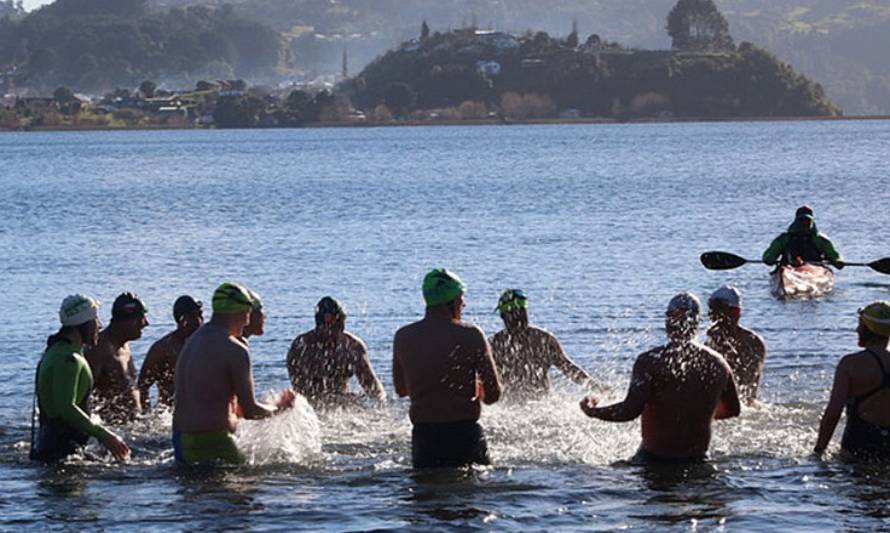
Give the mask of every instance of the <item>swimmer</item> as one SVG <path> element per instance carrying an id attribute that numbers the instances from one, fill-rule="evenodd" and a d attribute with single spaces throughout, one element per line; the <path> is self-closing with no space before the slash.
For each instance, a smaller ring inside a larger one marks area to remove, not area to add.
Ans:
<path id="1" fill-rule="evenodd" d="M 864 350 L 843 356 L 837 366 L 829 402 L 821 420 L 815 453 L 821 455 L 827 448 L 845 405 L 847 414 L 846 425 L 841 444 L 842 451 L 856 458 L 890 460 L 890 354 L 887 349 L 890 338 L 890 302 L 877 301 L 860 310 L 857 332 L 859 346 Z"/>
<path id="2" fill-rule="evenodd" d="M 346 311 L 340 302 L 330 297 L 323 297 L 315 307 L 315 328 L 296 337 L 289 350 L 286 359 L 289 376 L 294 390 L 306 397 L 313 406 L 340 405 L 354 401 L 355 395 L 350 392 L 349 383 L 354 375 L 367 396 L 377 402 L 386 402 L 385 390 L 372 368 L 367 346 L 363 340 L 346 330 Z"/>
<path id="3" fill-rule="evenodd" d="M 642 415 L 642 444 L 634 459 L 640 462 L 676 462 L 701 461 L 706 459 L 711 436 L 712 420 L 739 416 L 740 406 L 732 371 L 722 356 L 711 349 L 699 344 L 695 339 L 700 319 L 700 304 L 694 294 L 682 293 L 671 299 L 667 310 L 665 323 L 668 343 L 639 355 L 634 365 L 630 384 L 625 400 L 606 407 L 598 407 L 596 399 L 591 397 L 581 400 L 581 410 L 589 416 L 611 422 L 628 422 Z"/>
<path id="4" fill-rule="evenodd" d="M 413 425 L 412 438 L 412 460 L 415 468 L 436 467 L 457 467 L 472 464 L 490 464 L 483 428 L 477 423 L 481 413 L 481 403 L 494 404 L 501 396 L 501 382 L 486 338 L 481 328 L 462 321 L 465 286 L 457 275 L 444 269 L 434 269 L 426 275 L 423 282 L 423 294 L 426 304 L 426 312 L 423 319 L 403 327 L 395 335 L 393 346 L 393 381 L 398 396 L 411 398 L 409 414 Z"/>
<path id="5" fill-rule="evenodd" d="M 174 375 L 178 356 L 186 341 L 203 323 L 203 303 L 185 294 L 176 300 L 173 307 L 173 316 L 176 323 L 176 329 L 155 342 L 149 349 L 139 374 L 138 385 L 143 412 L 150 409 L 150 389 L 152 385 L 157 385 L 158 394 L 157 405 L 166 408 L 172 408 L 174 392 Z"/>
<path id="6" fill-rule="evenodd" d="M 504 389 L 504 396 L 514 399 L 539 397 L 550 392 L 549 368 L 555 366 L 574 382 L 580 384 L 591 384 L 591 377 L 567 356 L 558 339 L 550 332 L 529 324 L 528 309 L 528 300 L 524 292 L 518 289 L 509 289 L 502 293 L 498 302 L 497 309 L 506 327 L 490 339 L 493 357 L 501 376 Z"/>
<path id="7" fill-rule="evenodd" d="M 101 442 L 117 460 L 124 460 L 130 453 L 127 444 L 119 437 L 100 424 L 93 422 L 90 416 L 90 395 L 93 384 L 93 377 L 89 366 L 83 355 L 83 347 L 95 345 L 101 325 L 98 314 L 99 303 L 90 297 L 78 294 L 64 298 L 60 310 L 61 329 L 47 339 L 47 348 L 38 365 L 35 391 L 38 414 L 39 426 L 35 436 L 32 425 L 30 458 L 34 460 L 49 462 L 60 460 L 76 452 L 86 445 L 91 436 Z"/>
<path id="8" fill-rule="evenodd" d="M 87 349 L 86 358 L 90 365 L 95 384 L 96 411 L 103 420 L 112 423 L 124 423 L 134 420 L 141 411 L 140 393 L 137 384 L 137 374 L 130 347 L 130 341 L 141 338 L 143 329 L 150 324 L 147 319 L 148 311 L 144 303 L 137 295 L 127 292 L 119 295 L 115 300 L 112 307 L 112 317 L 109 326 L 100 333 L 96 345 Z"/>
<path id="9" fill-rule="evenodd" d="M 724 356 L 735 376 L 741 399 L 748 405 L 753 404 L 756 399 L 766 356 L 766 347 L 762 337 L 739 324 L 742 311 L 740 291 L 733 286 L 724 286 L 717 289 L 708 300 L 709 314 L 712 324 L 707 333 L 708 339 L 707 346 Z"/>
<path id="10" fill-rule="evenodd" d="M 292 407 L 295 396 L 291 390 L 284 391 L 274 407 L 256 400 L 249 348 L 239 339 L 248 323 L 253 307 L 250 295 L 241 285 L 223 282 L 214 293 L 212 303 L 213 314 L 210 320 L 194 333 L 180 353 L 175 373 L 175 392 L 173 419 L 173 443 L 176 460 L 189 464 L 221 461 L 226 463 L 239 464 L 245 460 L 232 435 L 237 429 L 237 416 L 232 406 L 235 399 L 244 418 L 253 420 L 267 418 Z"/>

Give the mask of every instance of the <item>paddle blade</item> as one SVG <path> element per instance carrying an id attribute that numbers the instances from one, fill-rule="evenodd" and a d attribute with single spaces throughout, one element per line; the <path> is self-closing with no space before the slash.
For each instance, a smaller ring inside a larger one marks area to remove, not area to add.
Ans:
<path id="1" fill-rule="evenodd" d="M 727 270 L 736 268 L 745 264 L 747 260 L 737 255 L 725 252 L 712 251 L 703 253 L 700 258 L 701 262 L 707 269 L 714 270 Z"/>
<path id="2" fill-rule="evenodd" d="M 870 263 L 867 265 L 874 270 L 881 273 L 886 274 L 890 274 L 890 256 Z"/>

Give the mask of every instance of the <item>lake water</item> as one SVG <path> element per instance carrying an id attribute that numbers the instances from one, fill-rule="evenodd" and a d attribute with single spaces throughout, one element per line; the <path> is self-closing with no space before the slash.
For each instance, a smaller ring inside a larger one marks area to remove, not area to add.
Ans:
<path id="1" fill-rule="evenodd" d="M 0 213 L 2 359 L 5 366 L 0 383 L 0 529 L 142 530 L 295 529 L 332 531 L 469 529 L 510 531 L 586 529 L 874 530 L 890 528 L 890 469 L 843 464 L 831 453 L 821 462 L 810 455 L 837 358 L 855 349 L 856 309 L 876 299 L 890 299 L 890 277 L 852 266 L 839 274 L 835 292 L 820 301 L 779 302 L 769 296 L 767 268 L 756 264 L 725 272 L 707 272 L 697 260 L 701 251 L 723 249 L 756 259 L 802 203 L 814 205 L 819 225 L 850 261 L 869 261 L 888 255 L 890 121 L 287 130 L 0 133 Z M 262 295 L 268 311 L 266 335 L 251 340 L 258 391 L 266 392 L 288 385 L 283 359 L 293 337 L 313 326 L 313 305 L 326 294 L 347 304 L 349 329 L 368 341 L 373 365 L 392 398 L 388 406 L 315 414 L 306 406 L 271 421 L 243 424 L 238 437 L 253 459 L 249 466 L 211 470 L 178 469 L 169 448 L 169 416 L 154 416 L 120 430 L 134 446 L 133 460 L 124 465 L 85 459 L 54 467 L 37 466 L 26 459 L 34 371 L 47 335 L 56 330 L 58 304 L 67 293 L 88 292 L 102 299 L 105 322 L 116 294 L 134 290 L 148 302 L 152 324 L 132 347 L 138 367 L 151 343 L 172 329 L 171 302 L 185 292 L 209 302 L 214 286 L 227 279 L 241 280 Z M 663 341 L 662 318 L 668 298 L 687 289 L 704 297 L 722 283 L 732 282 L 744 290 L 745 323 L 766 337 L 768 351 L 761 405 L 744 410 L 740 418 L 715 424 L 711 466 L 675 471 L 627 465 L 639 442 L 639 423 L 611 424 L 586 418 L 576 406 L 585 391 L 558 377 L 554 394 L 535 403 L 486 407 L 482 418 L 495 467 L 467 471 L 411 472 L 407 402 L 394 399 L 391 383 L 391 340 L 396 328 L 423 314 L 420 281 L 428 268 L 447 265 L 468 283 L 466 316 L 492 334 L 501 326 L 493 310 L 500 289 L 522 286 L 530 296 L 532 321 L 555 332 L 576 361 L 607 387 L 602 401 L 622 399 L 635 355 Z"/>

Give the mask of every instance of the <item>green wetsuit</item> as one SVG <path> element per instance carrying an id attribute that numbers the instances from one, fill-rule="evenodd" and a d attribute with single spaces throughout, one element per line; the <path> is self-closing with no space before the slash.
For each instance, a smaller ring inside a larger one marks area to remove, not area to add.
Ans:
<path id="1" fill-rule="evenodd" d="M 814 224 L 809 233 L 803 233 L 797 230 L 797 223 L 793 223 L 787 231 L 774 239 L 768 248 L 763 254 L 762 260 L 769 264 L 773 263 L 781 257 L 782 264 L 788 264 L 799 256 L 804 262 L 815 262 L 826 260 L 833 262 L 842 261 L 841 255 L 836 250 L 831 240 L 824 234 L 818 231 Z"/>
<path id="2" fill-rule="evenodd" d="M 81 446 L 85 445 L 91 435 L 102 441 L 108 436 L 108 431 L 100 425 L 91 421 L 89 411 L 89 396 L 93 383 L 93 376 L 80 348 L 66 340 L 59 340 L 52 344 L 43 355 L 38 367 L 36 383 L 40 427 L 36 440 L 32 445 L 31 455 L 33 459 L 48 461 L 58 460 L 74 452 Z"/>

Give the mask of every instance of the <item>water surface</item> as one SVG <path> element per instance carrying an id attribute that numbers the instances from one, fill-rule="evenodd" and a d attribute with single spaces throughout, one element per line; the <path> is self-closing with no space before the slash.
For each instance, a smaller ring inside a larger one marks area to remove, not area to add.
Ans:
<path id="1" fill-rule="evenodd" d="M 816 428 L 837 359 L 855 348 L 856 309 L 875 299 L 890 299 L 890 278 L 852 266 L 839 274 L 836 291 L 820 301 L 778 302 L 769 297 L 767 271 L 755 265 L 721 273 L 705 271 L 696 258 L 705 249 L 725 249 L 756 259 L 802 203 L 814 205 L 818 223 L 849 260 L 867 261 L 890 255 L 882 229 L 887 225 L 889 122 L 761 123 L 53 133 L 0 134 L 0 250 L 5 305 L 0 307 L 5 368 L 0 387 L 0 523 L 3 529 L 296 529 L 341 531 L 462 527 L 481 530 L 748 529 L 872 530 L 888 527 L 888 470 L 812 459 Z M 265 392 L 288 384 L 283 359 L 293 337 L 312 327 L 313 305 L 326 294 L 347 304 L 349 329 L 368 341 L 373 364 L 391 396 L 391 339 L 395 330 L 424 312 L 419 287 L 424 272 L 437 265 L 457 270 L 469 285 L 466 315 L 491 335 L 501 327 L 493 309 L 501 289 L 522 286 L 530 296 L 532 321 L 555 332 L 571 356 L 605 386 L 603 401 L 622 398 L 635 354 L 664 340 L 661 325 L 665 303 L 678 290 L 704 295 L 728 281 L 744 291 L 745 323 L 765 336 L 769 350 L 760 405 L 716 426 L 710 466 L 688 470 L 652 470 L 626 464 L 639 443 L 639 423 L 613 424 L 586 419 L 576 405 L 584 391 L 558 377 L 553 396 L 527 405 L 490 407 L 482 414 L 495 467 L 459 472 L 411 472 L 407 404 L 394 398 L 386 408 L 313 413 L 307 406 L 270 422 L 245 424 L 238 437 L 254 459 L 249 467 L 209 470 L 176 468 L 168 444 L 169 416 L 154 416 L 121 430 L 134 445 L 133 461 L 123 466 L 86 458 L 56 467 L 33 466 L 26 458 L 34 369 L 46 337 L 56 328 L 58 302 L 68 293 L 88 292 L 101 298 L 106 322 L 115 295 L 131 289 L 147 300 L 152 324 L 132 347 L 139 366 L 150 344 L 172 329 L 171 302 L 185 292 L 207 301 L 221 280 L 239 279 L 262 294 L 268 313 L 265 336 L 251 340 L 258 389 Z"/>

